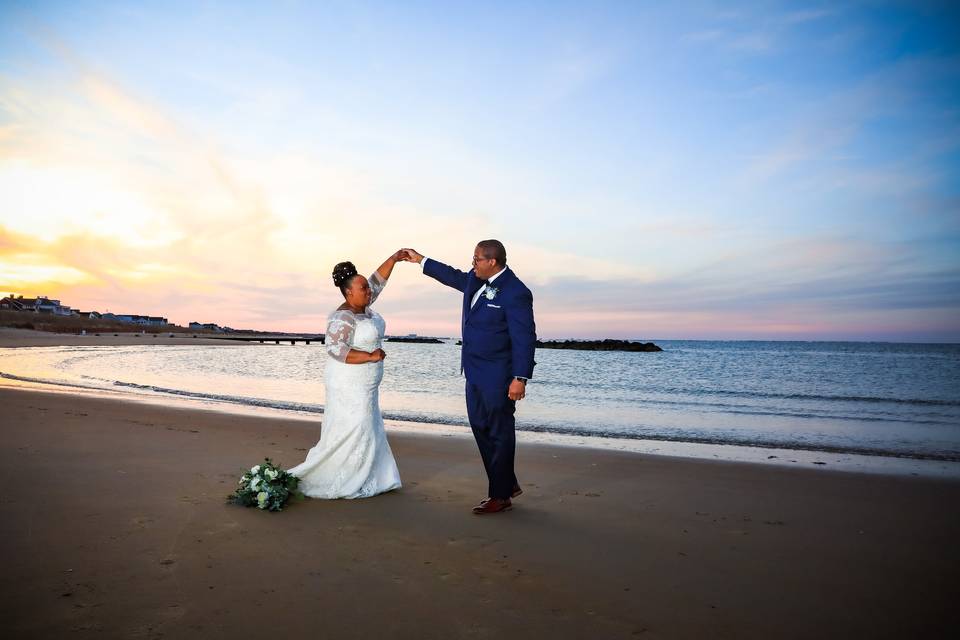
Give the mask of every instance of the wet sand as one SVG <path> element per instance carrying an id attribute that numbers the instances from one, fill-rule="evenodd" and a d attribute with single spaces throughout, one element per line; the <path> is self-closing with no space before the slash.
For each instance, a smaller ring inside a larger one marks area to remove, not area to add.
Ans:
<path id="1" fill-rule="evenodd" d="M 276 638 L 899 638 L 944 637 L 957 626 L 960 482 L 750 465 L 544 445 L 521 445 L 517 472 L 525 489 L 512 512 L 482 517 L 469 513 L 486 488 L 479 458 L 470 439 L 395 433 L 389 435 L 405 482 L 402 490 L 362 501 L 298 501 L 276 515 L 224 503 L 242 470 L 268 455 L 287 468 L 298 462 L 317 439 L 320 425 L 302 420 L 261 418 L 58 393 L 0 389 L 3 485 L 2 545 L 4 564 L 0 610 L 8 634 L 27 637 L 234 638 L 264 633 Z"/>

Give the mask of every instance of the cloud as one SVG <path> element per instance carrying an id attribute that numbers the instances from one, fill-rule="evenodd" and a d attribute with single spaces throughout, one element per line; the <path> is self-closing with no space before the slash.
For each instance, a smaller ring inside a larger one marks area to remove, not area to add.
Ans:
<path id="1" fill-rule="evenodd" d="M 278 253 L 270 241 L 271 232 L 283 228 L 284 222 L 272 213 L 257 182 L 240 176 L 212 143 L 189 133 L 161 109 L 138 98 L 115 82 L 90 69 L 61 42 L 53 46 L 67 70 L 66 81 L 54 87 L 40 83 L 12 85 L 8 80 L 0 90 L 0 107 L 16 124 L 5 128 L 0 148 L 0 204 L 4 212 L 3 252 L 30 247 L 30 260 L 47 264 L 47 270 L 19 268 L 17 286 L 76 286 L 79 275 L 126 297 L 146 290 L 211 290 L 217 274 L 226 272 L 251 284 L 291 280 L 289 271 L 270 268 Z M 22 263 L 26 258 L 22 252 L 14 258 Z"/>
<path id="2" fill-rule="evenodd" d="M 609 74 L 623 57 L 625 53 L 609 43 L 603 44 L 595 44 L 567 41 L 550 53 L 537 75 L 531 78 L 531 88 L 532 94 L 528 100 L 527 108 L 535 112 L 547 111 L 555 107 L 557 103 L 567 100 Z"/>
<path id="3" fill-rule="evenodd" d="M 896 319 L 907 327 L 906 317 L 926 317 L 942 336 L 960 334 L 960 268 L 919 269 L 913 254 L 919 249 L 906 244 L 892 244 L 884 250 L 856 240 L 837 238 L 799 239 L 732 255 L 720 261 L 705 263 L 686 273 L 645 282 L 614 280 L 588 283 L 579 278 L 565 278 L 543 284 L 534 290 L 541 328 L 549 334 L 587 337 L 600 322 L 621 337 L 696 335 L 703 337 L 736 334 L 775 337 L 780 330 L 800 335 L 804 329 L 822 336 L 852 318 L 848 328 L 853 336 L 855 322 L 861 322 L 861 331 L 875 331 Z"/>
<path id="4" fill-rule="evenodd" d="M 907 327 L 910 313 L 924 331 L 953 331 L 947 312 L 957 309 L 956 235 L 912 244 L 909 240 L 958 230 L 957 204 L 949 191 L 960 126 L 943 88 L 956 79 L 956 58 L 902 59 L 856 82 L 819 83 L 790 94 L 776 75 L 748 55 L 790 52 L 802 27 L 832 18 L 827 10 L 778 10 L 693 20 L 684 42 L 696 55 L 731 67 L 739 81 L 719 80 L 718 87 L 747 87 L 724 94 L 750 115 L 717 120 L 671 136 L 629 134 L 630 121 L 648 116 L 653 99 L 635 86 L 650 71 L 610 39 L 543 40 L 531 64 L 510 78 L 518 89 L 509 104 L 458 105 L 452 99 L 424 116 L 413 108 L 370 113 L 338 104 L 334 91 L 317 95 L 285 78 L 244 84 L 242 74 L 205 86 L 203 107 L 146 78 L 126 84 L 54 38 L 52 59 L 39 55 L 0 82 L 0 282 L 59 297 L 69 304 L 268 329 L 316 330 L 340 300 L 328 277 L 333 263 L 351 258 L 368 274 L 391 251 L 405 244 L 465 269 L 474 243 L 484 237 L 504 239 L 512 265 L 534 290 L 541 332 L 546 336 L 661 335 L 827 334 L 831 327 Z M 401 264 L 378 306 L 395 332 L 457 334 L 460 296 Z M 892 153 L 873 154 L 874 127 L 908 121 Z M 691 92 L 655 96 L 659 109 L 685 112 Z M 665 67 L 697 77 L 704 68 L 684 65 L 681 53 Z M 219 71 L 200 65 L 188 80 L 201 85 Z M 296 77 L 298 64 L 290 58 L 275 66 Z M 723 128 L 716 147 L 702 138 Z M 923 121 L 936 136 L 911 127 Z M 436 113 L 456 123 L 429 121 Z M 589 123 L 578 129 L 570 114 Z"/>
<path id="5" fill-rule="evenodd" d="M 801 184 L 808 193 L 843 191 L 856 195 L 859 199 L 904 196 L 933 191 L 952 179 L 952 172 L 941 162 L 960 147 L 960 114 L 946 110 L 933 94 L 960 81 L 960 57 L 925 56 L 901 59 L 872 72 L 853 84 L 809 98 L 776 118 L 776 125 L 743 130 L 745 139 L 771 141 L 757 146 L 756 153 L 739 158 L 747 161 L 734 180 L 740 190 L 750 192 L 773 187 L 780 181 L 791 187 Z M 877 150 L 877 128 L 893 138 L 893 149 Z"/>
<path id="6" fill-rule="evenodd" d="M 817 8 L 806 9 L 788 12 L 778 19 L 780 23 L 786 25 L 801 24 L 816 21 L 836 14 L 835 9 Z"/>
<path id="7" fill-rule="evenodd" d="M 33 243 L 30 237 L 25 235 L 12 232 L 0 225 L 0 257 L 16 256 L 18 254 L 28 252 L 31 250 Z"/>
<path id="8" fill-rule="evenodd" d="M 776 7 L 767 12 L 759 6 L 743 11 L 695 12 L 689 17 L 687 29 L 676 38 L 680 44 L 695 50 L 709 49 L 709 53 L 725 61 L 751 62 L 782 58 L 786 56 L 808 56 L 828 53 L 834 56 L 847 52 L 875 31 L 875 26 L 862 16 L 851 15 L 857 8 L 845 7 L 791 11 L 783 11 Z M 777 66 L 778 70 L 790 72 L 790 66 Z"/>
<path id="9" fill-rule="evenodd" d="M 745 11 L 733 11 L 725 10 L 698 14 L 698 18 L 706 24 L 702 27 L 680 35 L 680 41 L 691 46 L 708 47 L 722 53 L 736 55 L 748 54 L 759 55 L 776 53 L 793 44 L 792 39 L 796 30 L 809 24 L 837 15 L 835 8 L 816 8 L 787 11 L 755 7 Z"/>

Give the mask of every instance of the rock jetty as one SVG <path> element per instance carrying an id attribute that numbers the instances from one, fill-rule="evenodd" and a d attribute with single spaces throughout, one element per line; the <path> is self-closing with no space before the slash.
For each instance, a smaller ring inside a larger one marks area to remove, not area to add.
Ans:
<path id="1" fill-rule="evenodd" d="M 389 337 L 385 340 L 388 342 L 412 343 L 431 344 L 443 344 L 444 342 L 438 338 L 426 337 L 411 337 L 397 336 L 395 337 Z"/>
<path id="2" fill-rule="evenodd" d="M 644 343 L 622 340 L 606 339 L 604 340 L 591 340 L 537 341 L 535 347 L 549 349 L 566 349 L 596 351 L 619 351 L 642 352 L 659 352 L 663 349 L 651 342 Z"/>

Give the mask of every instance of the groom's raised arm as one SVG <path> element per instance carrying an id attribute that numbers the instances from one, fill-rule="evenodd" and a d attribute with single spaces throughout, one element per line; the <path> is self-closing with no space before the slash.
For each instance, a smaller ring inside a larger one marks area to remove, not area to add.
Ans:
<path id="1" fill-rule="evenodd" d="M 420 254 L 413 250 L 407 249 L 411 261 L 420 263 L 424 274 L 429 276 L 440 282 L 461 292 L 466 291 L 470 278 L 470 273 L 461 271 L 436 260 L 428 258 Z"/>
<path id="2" fill-rule="evenodd" d="M 423 262 L 423 273 L 450 287 L 454 288 L 461 292 L 465 292 L 471 274 L 459 270 L 433 259 L 425 258 Z"/>

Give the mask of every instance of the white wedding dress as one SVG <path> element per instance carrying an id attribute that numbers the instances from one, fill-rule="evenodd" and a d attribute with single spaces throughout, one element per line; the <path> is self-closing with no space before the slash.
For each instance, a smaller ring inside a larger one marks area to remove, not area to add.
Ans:
<path id="1" fill-rule="evenodd" d="M 381 347 L 385 329 L 384 319 L 368 306 L 363 314 L 355 314 L 348 310 L 336 310 L 328 319 L 325 342 L 328 355 L 325 373 L 326 398 L 319 442 L 307 453 L 306 460 L 288 471 L 300 479 L 299 488 L 308 497 L 331 499 L 369 497 L 401 487 L 400 475 L 387 438 L 379 404 L 379 386 L 383 376 L 383 362 L 347 365 L 346 358 L 351 348 L 369 352 Z M 386 283 L 376 272 L 369 279 L 372 304 Z"/>

